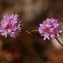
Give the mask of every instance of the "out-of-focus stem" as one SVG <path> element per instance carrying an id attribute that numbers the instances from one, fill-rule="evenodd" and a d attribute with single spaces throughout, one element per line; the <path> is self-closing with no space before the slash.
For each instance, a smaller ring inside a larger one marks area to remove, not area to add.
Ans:
<path id="1" fill-rule="evenodd" d="M 41 59 L 41 58 L 36 52 L 33 47 L 29 44 L 28 43 L 27 41 L 26 43 L 29 47 L 33 53 L 41 62 L 42 63 L 46 63 L 42 60 L 44 59 Z M 24 31 L 27 33 L 31 35 L 32 36 L 33 36 L 31 32 L 27 31 Z M 39 31 L 37 30 L 33 30 L 32 32 Z"/>
<path id="2" fill-rule="evenodd" d="M 38 30 L 32 30 L 32 32 L 38 32 Z"/>
<path id="3" fill-rule="evenodd" d="M 41 63 L 46 63 L 42 60 L 44 59 L 41 59 L 41 58 L 36 52 L 33 47 L 29 44 L 28 43 L 27 41 L 26 43 L 27 45 L 35 56 L 39 59 Z"/>
<path id="4" fill-rule="evenodd" d="M 55 37 L 55 38 L 62 47 L 63 47 L 63 45 L 59 39 L 57 38 L 59 37 Z"/>

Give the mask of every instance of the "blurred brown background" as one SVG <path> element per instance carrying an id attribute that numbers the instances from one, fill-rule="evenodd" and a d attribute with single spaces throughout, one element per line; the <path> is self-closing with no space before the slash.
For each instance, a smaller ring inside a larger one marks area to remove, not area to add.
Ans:
<path id="1" fill-rule="evenodd" d="M 9 37 L 5 38 L 4 37 L 0 37 L 0 63 L 41 63 L 41 62 L 34 54 L 29 47 L 25 42 L 27 42 L 34 48 L 36 52 L 45 62 L 46 63 L 63 63 L 63 51 L 62 47 L 58 44 L 57 43 L 55 39 L 54 39 L 50 41 L 47 40 L 43 41 L 43 37 L 40 36 L 38 32 L 33 32 L 32 34 L 34 35 L 32 36 L 24 31 L 24 30 L 32 32 L 31 31 L 31 30 L 38 29 L 40 23 L 47 18 L 51 18 L 53 17 L 57 19 L 61 22 L 63 21 L 63 0 L 0 0 L 0 21 L 4 15 L 9 14 L 19 14 L 19 19 L 22 23 L 22 30 L 23 30 L 20 35 L 20 36 L 14 39 Z M 60 38 L 61 40 L 62 36 L 62 34 Z"/>

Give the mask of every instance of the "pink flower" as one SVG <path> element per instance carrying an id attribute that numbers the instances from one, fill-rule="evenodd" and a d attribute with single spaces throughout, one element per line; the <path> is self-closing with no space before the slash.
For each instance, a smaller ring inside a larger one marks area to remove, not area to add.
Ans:
<path id="1" fill-rule="evenodd" d="M 11 15 L 5 15 L 1 21 L 0 26 L 0 31 L 1 35 L 7 37 L 7 35 L 8 35 L 14 38 L 15 37 L 20 34 L 18 33 L 21 32 L 21 26 L 20 28 L 21 25 L 18 19 L 18 18 L 19 15 L 15 14 L 16 15 L 13 14 L 9 14 Z"/>
<path id="2" fill-rule="evenodd" d="M 59 33 L 63 32 L 62 31 L 60 28 L 60 23 L 58 23 L 58 20 L 53 18 L 49 19 L 48 17 L 45 21 L 42 22 L 44 23 L 41 23 L 39 28 L 38 28 L 40 35 L 44 37 L 44 41 L 46 39 L 50 40 L 48 39 L 52 38 L 56 36 L 59 36 Z"/>

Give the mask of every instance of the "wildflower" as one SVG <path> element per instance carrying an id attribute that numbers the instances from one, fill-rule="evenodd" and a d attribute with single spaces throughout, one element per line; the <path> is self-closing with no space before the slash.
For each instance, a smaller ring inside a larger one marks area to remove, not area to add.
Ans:
<path id="1" fill-rule="evenodd" d="M 19 21 L 18 18 L 19 15 L 15 14 L 16 15 L 13 14 L 9 14 L 11 15 L 5 15 L 1 21 L 0 26 L 0 31 L 1 35 L 7 37 L 7 35 L 8 35 L 14 38 L 15 37 L 18 35 L 19 35 L 20 30 L 21 32 L 21 27 L 19 26 L 21 26 Z"/>
<path id="2" fill-rule="evenodd" d="M 43 20 L 43 23 L 41 23 L 39 28 L 38 28 L 40 35 L 44 37 L 44 41 L 46 39 L 50 40 L 48 39 L 52 38 L 56 36 L 59 36 L 59 33 L 63 32 L 62 31 L 60 28 L 60 24 L 57 19 L 51 18 L 52 19 L 47 18 L 44 22 Z"/>

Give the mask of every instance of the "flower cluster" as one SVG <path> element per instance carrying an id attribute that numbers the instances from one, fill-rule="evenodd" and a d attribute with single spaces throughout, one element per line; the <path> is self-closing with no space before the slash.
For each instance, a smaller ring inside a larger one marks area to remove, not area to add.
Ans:
<path id="1" fill-rule="evenodd" d="M 15 14 L 11 14 L 9 15 L 5 15 L 1 21 L 0 24 L 0 34 L 3 36 L 7 37 L 8 35 L 14 38 L 15 37 L 20 34 L 18 33 L 21 32 L 21 25 L 19 19 L 18 21 L 18 16 L 20 16 L 16 14 L 14 15 Z M 42 22 L 44 23 L 41 23 L 39 28 L 38 29 L 38 30 L 40 34 L 40 35 L 44 37 L 44 41 L 46 39 L 54 38 L 52 37 L 59 36 L 59 33 L 63 32 L 62 31 L 60 28 L 60 24 L 57 19 L 51 18 L 52 19 L 47 18 L 47 19 Z"/>
<path id="2" fill-rule="evenodd" d="M 52 38 L 56 36 L 59 36 L 59 33 L 63 32 L 62 31 L 60 28 L 60 23 L 58 23 L 58 20 L 53 18 L 49 19 L 48 17 L 45 21 L 42 22 L 44 23 L 41 23 L 39 28 L 38 28 L 40 35 L 44 37 L 44 41 L 46 39 L 50 40 L 48 39 Z"/>
<path id="3" fill-rule="evenodd" d="M 18 19 L 18 16 L 20 16 L 16 14 L 14 15 L 15 14 L 11 14 L 9 15 L 5 15 L 1 21 L 0 24 L 0 31 L 1 35 L 7 37 L 7 35 L 8 35 L 14 38 L 15 37 L 18 35 L 21 29 L 20 25 L 21 27 L 21 25 Z"/>

